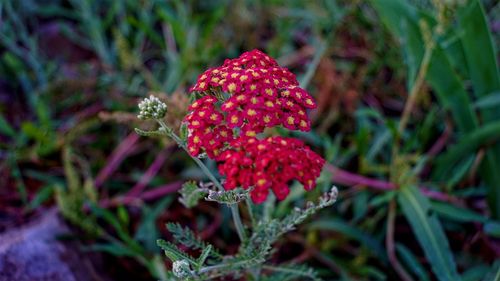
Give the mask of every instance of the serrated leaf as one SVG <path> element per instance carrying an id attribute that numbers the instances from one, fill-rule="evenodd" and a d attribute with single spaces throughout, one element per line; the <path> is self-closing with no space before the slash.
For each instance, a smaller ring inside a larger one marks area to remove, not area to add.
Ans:
<path id="1" fill-rule="evenodd" d="M 182 187 L 179 191 L 179 192 L 181 196 L 179 199 L 179 203 L 180 201 L 185 207 L 190 208 L 196 206 L 201 199 L 204 198 L 207 193 L 206 189 L 202 189 L 197 186 L 196 182 L 190 181 L 188 181 L 182 185 Z"/>
<path id="2" fill-rule="evenodd" d="M 228 204 L 226 205 L 236 204 L 248 198 L 249 198 L 249 194 L 250 190 L 246 190 L 241 188 L 237 188 L 237 189 L 230 190 L 218 191 L 209 190 L 208 196 L 204 199 L 208 201 L 213 201 L 217 202 L 221 204 Z"/>
<path id="3" fill-rule="evenodd" d="M 405 186 L 400 189 L 398 196 L 398 201 L 406 218 L 410 224 L 414 233 L 428 260 L 431 265 L 433 271 L 438 279 L 442 281 L 459 280 L 461 279 L 457 272 L 455 262 L 449 246 L 448 240 L 436 215 L 431 212 L 431 207 L 427 198 L 423 196 L 417 187 L 413 186 Z"/>
<path id="4" fill-rule="evenodd" d="M 157 239 L 157 245 L 162 249 L 167 257 L 173 262 L 181 260 L 186 260 L 191 263 L 191 265 L 195 266 L 196 262 L 194 258 L 189 255 L 181 250 L 175 245 L 171 243 L 161 239 Z"/>
<path id="5" fill-rule="evenodd" d="M 202 252 L 197 261 L 198 265 L 198 269 L 201 265 L 202 267 L 206 260 L 209 256 L 213 246 L 209 245 L 205 248 L 204 248 Z"/>
<path id="6" fill-rule="evenodd" d="M 210 255 L 216 258 L 222 259 L 223 255 L 218 252 L 213 246 L 206 242 L 200 239 L 192 230 L 187 227 L 183 227 L 177 223 L 167 223 L 166 226 L 169 232 L 172 233 L 174 239 L 179 243 L 191 249 L 199 250 L 203 250 L 208 247 L 211 247 Z"/>
<path id="7" fill-rule="evenodd" d="M 136 128 L 134 129 L 137 134 L 141 136 L 149 137 L 153 137 L 164 136 L 165 134 L 164 132 L 159 130 L 153 131 L 148 131 L 142 130 L 138 128 Z"/>

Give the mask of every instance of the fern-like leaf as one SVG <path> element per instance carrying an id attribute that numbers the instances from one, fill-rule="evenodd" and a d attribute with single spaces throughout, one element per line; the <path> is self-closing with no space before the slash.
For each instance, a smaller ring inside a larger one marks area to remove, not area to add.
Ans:
<path id="1" fill-rule="evenodd" d="M 275 274 L 267 276 L 264 280 L 267 281 L 289 281 L 296 280 L 294 281 L 301 280 L 299 281 L 306 280 L 320 281 L 322 280 L 318 275 L 316 271 L 308 266 L 302 265 L 292 264 L 294 265 L 284 265 L 276 266 L 264 265 L 263 268 L 264 269 L 275 272 Z"/>
<path id="2" fill-rule="evenodd" d="M 179 199 L 179 203 L 180 201 L 185 207 L 190 208 L 191 208 L 197 205 L 199 200 L 203 198 L 207 193 L 208 192 L 204 189 L 199 188 L 196 183 L 192 181 L 187 181 L 189 182 L 184 183 L 182 187 L 179 191 L 179 192 L 181 196 Z"/>
<path id="3" fill-rule="evenodd" d="M 217 191 L 209 190 L 208 196 L 204 199 L 208 201 L 213 201 L 217 202 L 221 204 L 231 205 L 232 204 L 236 204 L 248 198 L 249 198 L 250 189 L 246 190 L 239 188 L 237 188 L 237 189 L 225 191 Z"/>
<path id="4" fill-rule="evenodd" d="M 173 262 L 183 260 L 187 260 L 191 265 L 196 266 L 197 264 L 196 260 L 192 257 L 180 249 L 175 245 L 171 243 L 161 239 L 157 239 L 157 245 L 164 250 L 166 256 Z"/>
<path id="5" fill-rule="evenodd" d="M 222 259 L 223 255 L 216 249 L 210 244 L 202 240 L 191 230 L 187 227 L 183 227 L 177 223 L 167 223 L 166 226 L 169 232 L 171 232 L 175 240 L 181 244 L 191 249 L 204 251 L 205 248 L 212 247 L 210 252 L 209 257 L 212 257 L 216 259 Z"/>

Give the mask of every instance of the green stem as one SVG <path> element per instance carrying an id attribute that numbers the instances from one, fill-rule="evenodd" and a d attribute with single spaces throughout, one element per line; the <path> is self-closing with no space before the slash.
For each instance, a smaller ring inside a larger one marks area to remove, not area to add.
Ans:
<path id="1" fill-rule="evenodd" d="M 209 179 L 219 190 L 224 191 L 224 189 L 222 185 L 212 173 L 208 168 L 200 159 L 196 157 L 192 157 L 187 148 L 186 144 L 181 140 L 179 136 L 178 136 L 161 120 L 158 119 L 156 120 L 165 131 L 165 133 L 175 141 L 178 145 L 179 146 L 185 150 L 188 154 L 196 163 L 202 170 L 204 173 Z"/>
<path id="2" fill-rule="evenodd" d="M 243 260 L 235 263 L 225 263 L 217 264 L 212 266 L 208 266 L 204 267 L 197 271 L 198 275 L 199 274 L 207 273 L 211 271 L 223 269 L 227 267 L 236 267 L 241 265 L 245 265 L 248 261 L 247 260 Z"/>
<path id="3" fill-rule="evenodd" d="M 172 138 L 179 146 L 185 150 L 201 169 L 210 180 L 219 190 L 224 191 L 224 189 L 222 185 L 208 168 L 199 158 L 191 156 L 184 141 L 181 140 L 179 136 L 177 136 L 161 119 L 156 119 L 156 120 L 164 130 L 166 135 Z M 232 215 L 236 230 L 241 241 L 245 241 L 246 237 L 243 224 L 242 223 L 237 204 L 231 204 L 230 207 Z"/>
<path id="4" fill-rule="evenodd" d="M 401 137 L 405 130 L 412 112 L 417 100 L 422 86 L 425 80 L 426 75 L 431 61 L 432 55 L 436 45 L 437 38 L 431 37 L 430 41 L 426 42 L 425 47 L 425 51 L 421 62 L 419 68 L 418 72 L 413 85 L 410 91 L 408 99 L 405 104 L 398 127 L 398 130 L 395 136 L 394 144 L 392 150 L 391 157 L 392 155 L 391 173 L 390 177 L 392 182 L 396 182 L 399 187 L 399 179 L 395 172 L 397 170 L 399 163 L 397 160 L 400 150 L 400 143 Z"/>
<path id="5" fill-rule="evenodd" d="M 233 219 L 236 229 L 237 232 L 239 237 L 242 242 L 246 240 L 246 236 L 244 228 L 242 223 L 241 218 L 239 213 L 238 204 L 231 204 L 230 206 Z"/>
<path id="6" fill-rule="evenodd" d="M 416 103 L 418 95 L 425 79 L 426 74 L 429 67 L 432 54 L 436 44 L 434 40 L 427 43 L 425 51 L 416 79 L 410 92 L 408 100 L 405 105 L 400 122 L 398 128 L 398 135 L 403 133 L 407 125 L 409 118 L 414 107 Z"/>
<path id="7" fill-rule="evenodd" d="M 308 277 L 312 279 L 315 279 L 315 277 L 310 273 L 299 270 L 288 268 L 279 267 L 267 265 L 263 265 L 263 268 L 269 270 L 277 272 L 288 273 L 293 274 L 296 276 L 304 276 Z"/>
<path id="8" fill-rule="evenodd" d="M 253 204 L 250 198 L 246 198 L 245 202 L 246 204 L 248 213 L 250 217 L 251 222 L 253 227 L 255 227 L 256 223 L 253 212 Z"/>

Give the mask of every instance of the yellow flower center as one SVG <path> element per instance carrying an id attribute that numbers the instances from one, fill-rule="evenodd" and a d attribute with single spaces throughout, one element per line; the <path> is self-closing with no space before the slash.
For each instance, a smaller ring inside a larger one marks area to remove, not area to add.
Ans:
<path id="1" fill-rule="evenodd" d="M 254 116 L 258 113 L 253 109 L 249 109 L 248 111 L 247 109 L 247 114 L 250 116 Z"/>
<path id="2" fill-rule="evenodd" d="M 236 85 L 235 83 L 230 83 L 228 86 L 228 88 L 229 92 L 233 92 L 235 91 L 237 86 Z"/>

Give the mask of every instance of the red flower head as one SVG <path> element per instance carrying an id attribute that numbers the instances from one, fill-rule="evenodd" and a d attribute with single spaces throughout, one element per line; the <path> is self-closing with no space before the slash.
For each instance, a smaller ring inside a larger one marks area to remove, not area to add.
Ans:
<path id="1" fill-rule="evenodd" d="M 279 200 L 283 200 L 289 193 L 289 183 L 293 180 L 297 180 L 303 185 L 306 190 L 310 190 L 315 187 L 316 180 L 319 176 L 325 161 L 302 142 L 296 139 L 279 137 L 271 137 L 261 140 L 254 138 L 240 138 L 231 142 L 230 148 L 226 150 L 216 159 L 219 163 L 219 173 L 227 178 L 223 186 L 227 190 L 233 189 L 240 186 L 246 189 L 252 187 L 251 196 L 255 203 L 261 203 L 265 201 L 271 189 Z"/>
<path id="2" fill-rule="evenodd" d="M 191 155 L 198 155 L 202 149 L 205 150 L 209 157 L 214 158 L 218 156 L 226 144 L 234 139 L 233 131 L 225 125 L 223 121 L 224 117 L 223 113 L 215 107 L 216 98 L 211 96 L 205 96 L 202 98 L 197 100 L 189 107 L 190 113 L 185 117 L 185 121 L 187 121 L 189 133 L 187 142 L 188 150 Z"/>
<path id="3" fill-rule="evenodd" d="M 194 157 L 204 150 L 213 158 L 218 155 L 231 140 L 238 136 L 253 137 L 262 132 L 265 128 L 280 125 L 292 130 L 310 131 L 310 121 L 307 115 L 307 109 L 315 108 L 316 104 L 307 91 L 299 87 L 295 75 L 285 68 L 280 67 L 275 60 L 257 49 L 246 53 L 235 59 L 226 60 L 222 66 L 209 69 L 200 75 L 196 83 L 189 91 L 194 92 L 200 92 L 204 96 L 192 104 L 190 108 L 191 113 L 186 117 L 190 134 L 188 141 L 188 149 Z M 239 128 L 237 136 L 231 130 L 226 138 L 219 135 L 218 128 L 223 132 L 236 128 Z M 207 139 L 209 133 L 215 140 Z"/>

